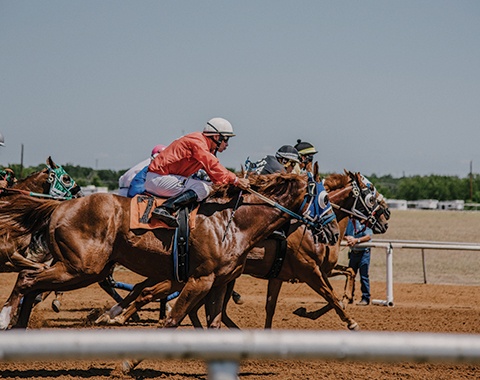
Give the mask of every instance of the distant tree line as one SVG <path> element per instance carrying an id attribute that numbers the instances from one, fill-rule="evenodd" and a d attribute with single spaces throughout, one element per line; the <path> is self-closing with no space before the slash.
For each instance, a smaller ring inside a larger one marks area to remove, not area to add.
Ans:
<path id="1" fill-rule="evenodd" d="M 466 202 L 480 203 L 480 174 L 474 174 L 466 177 L 433 175 L 425 176 L 415 176 L 395 178 L 390 175 L 378 176 L 372 173 L 368 178 L 386 198 L 395 199 L 415 200 L 424 199 L 435 199 L 440 201 L 455 200 L 463 200 Z M 127 169 L 118 171 L 110 170 L 97 170 L 90 168 L 65 164 L 63 167 L 80 186 L 94 185 L 98 187 L 106 187 L 110 190 L 115 190 L 118 186 L 118 179 Z M 20 177 L 20 172 L 24 178 L 34 172 L 39 171 L 44 169 L 46 165 L 42 164 L 22 169 L 19 164 L 13 164 L 8 166 Z M 231 167 L 229 170 L 234 171 Z"/>

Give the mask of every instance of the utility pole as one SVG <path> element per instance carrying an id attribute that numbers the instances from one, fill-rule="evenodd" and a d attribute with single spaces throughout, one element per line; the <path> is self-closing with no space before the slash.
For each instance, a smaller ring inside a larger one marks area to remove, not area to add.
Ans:
<path id="1" fill-rule="evenodd" d="M 23 178 L 23 164 L 24 160 L 23 162 L 24 154 L 24 145 L 22 142 L 21 147 L 21 154 L 20 167 L 20 171 L 19 178 Z"/>
<path id="2" fill-rule="evenodd" d="M 470 200 L 473 200 L 473 162 L 471 159 L 470 164 Z"/>

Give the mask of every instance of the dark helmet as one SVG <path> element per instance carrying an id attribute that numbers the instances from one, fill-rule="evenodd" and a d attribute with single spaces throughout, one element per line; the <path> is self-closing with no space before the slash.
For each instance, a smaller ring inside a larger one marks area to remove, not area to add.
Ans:
<path id="1" fill-rule="evenodd" d="M 314 146 L 311 144 L 307 142 L 301 141 L 301 139 L 298 139 L 296 144 L 295 147 L 300 155 L 300 156 L 309 155 L 313 155 L 317 153 L 318 153 Z"/>
<path id="2" fill-rule="evenodd" d="M 288 161 L 292 161 L 296 163 L 300 163 L 300 157 L 298 151 L 293 146 L 287 145 L 285 145 L 278 149 L 278 150 L 275 155 L 276 159 L 284 159 Z"/>

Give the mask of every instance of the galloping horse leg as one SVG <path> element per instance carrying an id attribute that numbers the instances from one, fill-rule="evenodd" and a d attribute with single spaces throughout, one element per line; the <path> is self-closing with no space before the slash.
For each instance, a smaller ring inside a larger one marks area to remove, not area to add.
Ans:
<path id="1" fill-rule="evenodd" d="M 170 315 L 166 321 L 164 327 L 172 328 L 176 328 L 190 311 L 195 307 L 199 300 L 203 299 L 211 289 L 216 275 L 213 273 L 198 278 L 190 277 L 181 292 L 171 311 Z M 223 300 L 218 304 L 223 305 Z"/>
<path id="2" fill-rule="evenodd" d="M 235 279 L 227 284 L 226 292 L 223 303 L 223 308 L 221 321 L 225 324 L 226 327 L 239 329 L 238 325 L 236 325 L 234 321 L 230 319 L 226 312 L 227 305 L 231 298 L 231 295 L 233 291 L 235 283 Z M 202 324 L 198 316 L 198 311 L 201 307 L 205 305 L 205 298 L 195 306 L 188 314 L 193 326 L 196 328 L 203 328 Z"/>
<path id="3" fill-rule="evenodd" d="M 228 303 L 232 297 L 234 287 L 235 283 L 235 279 L 227 284 L 226 292 L 223 305 L 222 316 L 222 321 L 225 325 L 227 327 L 231 329 L 239 329 L 239 326 L 232 320 L 230 318 L 227 314 L 227 307 Z"/>
<path id="4" fill-rule="evenodd" d="M 60 313 L 61 301 L 63 298 L 64 293 L 62 292 L 56 291 L 55 293 L 55 297 L 53 301 L 51 306 L 53 310 L 57 313 Z"/>
<path id="5" fill-rule="evenodd" d="M 353 303 L 353 293 L 355 277 L 355 274 L 352 268 L 340 265 L 336 265 L 329 275 L 329 277 L 333 277 L 343 275 L 346 277 L 345 281 L 344 292 L 342 300 L 345 304 L 349 303 Z"/>
<path id="6" fill-rule="evenodd" d="M 148 278 L 137 284 L 135 284 L 131 292 L 122 300 L 100 316 L 95 322 L 95 324 L 118 324 L 122 325 L 139 310 L 139 305 L 143 306 L 145 304 L 152 300 L 152 298 L 148 290 L 155 287 L 157 280 L 153 280 L 152 278 Z M 141 297 L 141 296 L 145 290 L 145 295 Z M 135 301 L 139 299 L 138 303 Z M 147 298 L 149 301 L 145 302 Z"/>
<path id="7" fill-rule="evenodd" d="M 279 294 L 282 286 L 282 281 L 277 279 L 269 279 L 268 281 L 267 296 L 265 308 L 266 312 L 265 326 L 263 327 L 266 329 L 271 329 Z"/>
<path id="8" fill-rule="evenodd" d="M 0 313 L 0 329 L 4 330 L 11 326 L 16 324 L 19 318 L 21 304 L 26 301 L 21 298 L 25 298 L 23 293 L 20 289 L 23 283 L 28 281 L 28 277 L 32 276 L 40 271 L 26 269 L 19 272 L 17 278 L 16 283 L 9 297 L 5 303 Z M 34 305 L 35 298 L 38 294 L 37 292 L 34 297 L 26 303 L 31 303 L 30 308 Z M 28 311 L 28 315 L 31 313 Z"/>
<path id="9" fill-rule="evenodd" d="M 88 274 L 80 270 L 69 271 L 67 267 L 61 262 L 56 262 L 54 265 L 41 271 L 24 270 L 19 273 L 15 286 L 10 296 L 0 314 L 0 329 L 6 329 L 9 325 L 14 326 L 17 324 L 11 322 L 17 318 L 21 298 L 25 296 L 27 304 L 21 308 L 18 325 L 20 327 L 26 327 L 31 310 L 28 310 L 28 301 L 44 290 L 72 290 L 87 286 L 95 282 L 104 277 L 109 269 L 108 266 L 98 272 L 91 270 Z"/>
<path id="10" fill-rule="evenodd" d="M 199 304 L 198 299 L 203 300 L 212 288 L 214 280 L 214 274 L 212 273 L 204 277 L 196 278 L 190 277 L 181 292 L 171 311 L 170 317 L 168 317 L 164 325 L 164 328 L 177 328 L 190 311 L 191 311 Z M 121 371 L 125 374 L 127 374 L 135 368 L 142 360 L 123 360 L 121 367 Z M 217 305 L 223 305 L 220 299 L 214 297 L 209 299 L 211 302 L 216 301 Z M 216 323 L 220 324 L 221 316 L 221 310 L 216 313 L 218 313 Z M 155 286 L 151 288 L 157 290 L 151 293 L 158 297 L 158 291 L 159 287 Z M 217 290 L 216 295 L 225 295 L 225 291 L 218 293 Z M 213 310 L 211 315 L 216 315 Z M 162 296 L 165 296 L 169 293 L 167 292 Z"/>
<path id="11" fill-rule="evenodd" d="M 353 330 L 359 330 L 359 327 L 356 321 L 347 314 L 338 299 L 330 283 L 326 274 L 324 275 L 317 269 L 306 279 L 306 283 L 315 291 L 327 301 L 334 309 L 343 322 L 347 323 L 348 329 Z"/>
<path id="12" fill-rule="evenodd" d="M 205 298 L 205 305 L 207 324 L 208 328 L 213 328 L 218 329 L 221 327 L 222 317 L 222 311 L 224 307 L 228 284 L 227 285 L 223 285 L 212 288 Z"/>
<path id="13" fill-rule="evenodd" d="M 26 329 L 28 326 L 29 319 L 34 305 L 36 296 L 42 292 L 40 291 L 33 291 L 23 297 L 20 308 L 20 312 L 18 314 L 18 319 L 12 328 L 17 328 Z"/>

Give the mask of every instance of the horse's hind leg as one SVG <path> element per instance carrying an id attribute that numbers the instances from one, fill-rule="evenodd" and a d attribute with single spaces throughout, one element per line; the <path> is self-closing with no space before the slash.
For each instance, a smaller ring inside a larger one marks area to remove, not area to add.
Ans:
<path id="1" fill-rule="evenodd" d="M 352 268 L 340 265 L 336 265 L 332 271 L 330 272 L 329 277 L 333 277 L 341 275 L 345 275 L 345 281 L 344 292 L 342 300 L 345 304 L 349 303 L 353 303 L 353 293 L 354 289 L 355 273 Z"/>
<path id="2" fill-rule="evenodd" d="M 356 321 L 347 314 L 338 299 L 328 279 L 328 275 L 320 273 L 317 268 L 312 274 L 309 278 L 305 280 L 308 285 L 315 291 L 325 299 L 329 304 L 336 312 L 343 322 L 347 323 L 348 329 L 353 330 L 358 330 L 359 327 Z"/>

